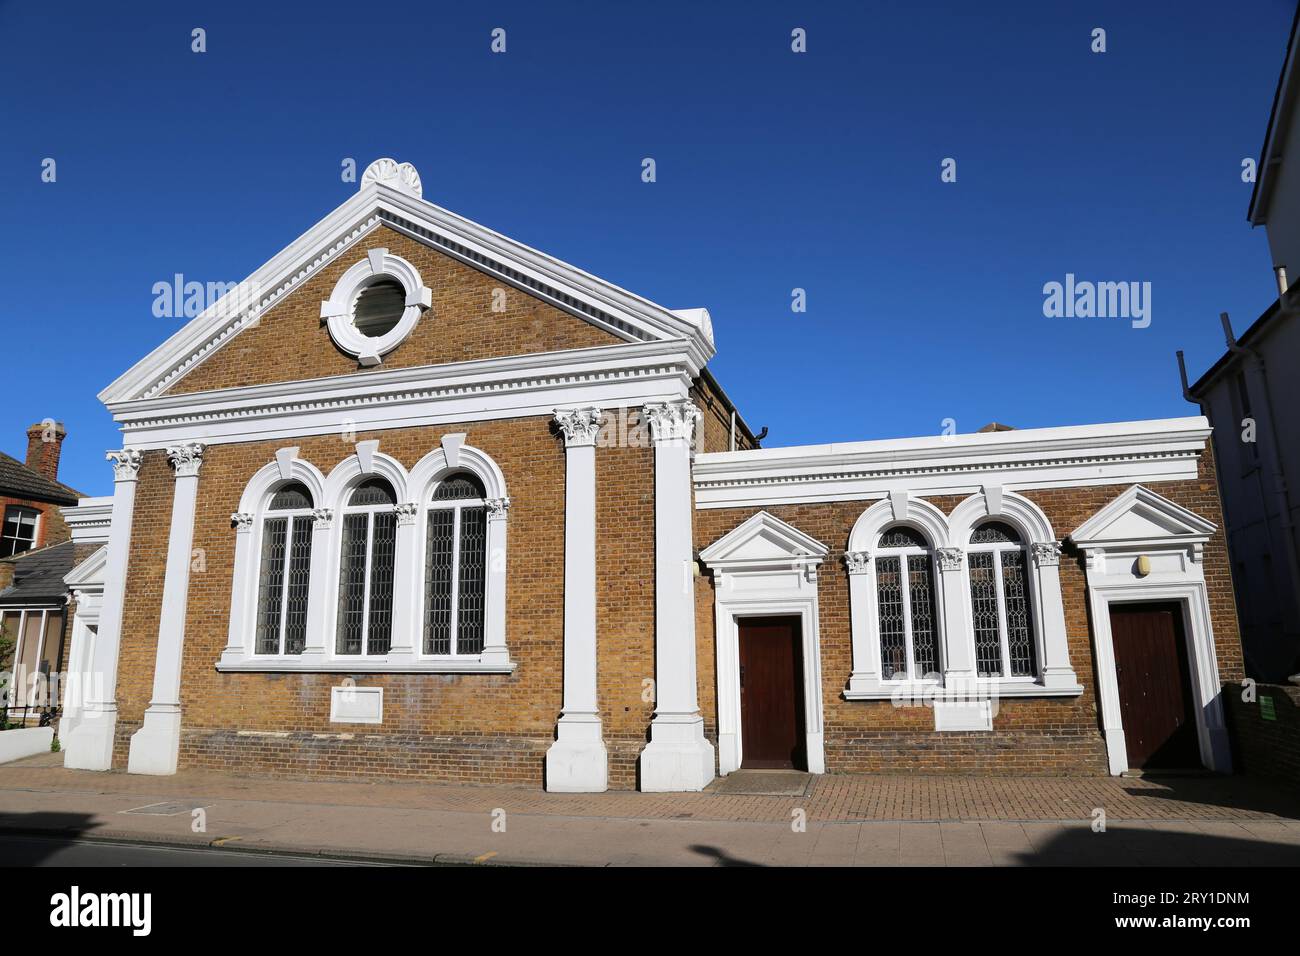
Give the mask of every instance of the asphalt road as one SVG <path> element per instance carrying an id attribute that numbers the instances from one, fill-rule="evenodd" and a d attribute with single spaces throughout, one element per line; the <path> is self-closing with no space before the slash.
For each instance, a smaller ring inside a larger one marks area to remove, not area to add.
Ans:
<path id="1" fill-rule="evenodd" d="M 0 866 L 37 867 L 273 867 L 379 865 L 322 859 L 318 857 L 244 852 L 207 847 L 167 847 L 146 844 L 19 836 L 0 836 Z"/>

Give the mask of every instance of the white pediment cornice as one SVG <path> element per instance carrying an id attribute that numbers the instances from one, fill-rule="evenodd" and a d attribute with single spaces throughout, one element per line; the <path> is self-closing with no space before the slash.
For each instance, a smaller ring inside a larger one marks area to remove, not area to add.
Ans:
<path id="1" fill-rule="evenodd" d="M 1213 523 L 1141 485 L 1133 485 L 1076 528 L 1068 537 L 1080 548 L 1118 548 L 1152 546 L 1186 543 L 1203 543 L 1217 529 Z"/>
<path id="2" fill-rule="evenodd" d="M 819 564 L 829 552 L 828 547 L 795 527 L 765 511 L 761 511 L 748 519 L 700 552 L 700 559 L 710 567 L 722 570 L 734 570 L 749 567 L 768 567 L 780 565 L 798 566 Z"/>
<path id="3" fill-rule="evenodd" d="M 104 581 L 104 573 L 107 562 L 107 554 L 108 548 L 106 544 L 97 549 L 64 577 L 64 583 L 72 590 L 102 588 Z"/>
<path id="4" fill-rule="evenodd" d="M 675 312 L 433 204 L 382 179 L 364 180 L 361 189 L 248 277 L 239 287 L 207 308 L 102 391 L 98 398 L 107 404 L 156 397 L 234 337 L 257 321 L 281 300 L 330 263 L 354 248 L 379 226 L 387 226 L 539 298 L 630 343 L 689 339 L 705 363 L 714 353 L 711 324 L 694 309 Z"/>

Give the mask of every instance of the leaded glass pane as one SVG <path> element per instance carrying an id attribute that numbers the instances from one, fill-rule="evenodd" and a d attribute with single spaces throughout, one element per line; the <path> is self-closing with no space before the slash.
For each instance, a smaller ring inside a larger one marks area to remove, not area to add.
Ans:
<path id="1" fill-rule="evenodd" d="M 259 592 L 256 637 L 256 654 L 279 654 L 280 631 L 286 547 L 289 518 L 274 518 L 265 520 L 263 528 L 262 550 L 259 580 Z"/>
<path id="2" fill-rule="evenodd" d="M 1022 540 L 1018 532 L 1008 524 L 994 521 L 981 524 L 971 535 L 971 544 L 990 544 L 1007 543 L 1020 544 Z"/>
<path id="3" fill-rule="evenodd" d="M 1002 665 L 996 575 L 993 552 L 970 552 L 968 558 L 976 654 L 976 672 L 983 676 L 1002 676 Z"/>
<path id="4" fill-rule="evenodd" d="M 440 482 L 432 497 L 434 501 L 446 501 L 470 499 L 482 499 L 487 497 L 482 485 L 474 476 L 466 474 L 456 474 L 446 478 Z"/>
<path id="5" fill-rule="evenodd" d="M 395 540 L 397 516 L 392 511 L 373 514 L 373 535 L 370 577 L 370 599 L 367 650 L 370 655 L 385 655 L 390 649 L 394 585 Z"/>
<path id="6" fill-rule="evenodd" d="M 899 557 L 880 557 L 876 563 L 877 590 L 880 630 L 882 677 L 887 680 L 899 675 L 906 676 L 907 662 L 906 657 L 905 628 L 900 561 Z"/>
<path id="7" fill-rule="evenodd" d="M 350 506 L 365 506 L 391 504 L 396 504 L 395 494 L 390 484 L 382 478 L 371 478 L 362 483 L 353 491 L 349 502 Z"/>
<path id="8" fill-rule="evenodd" d="M 457 647 L 459 654 L 480 654 L 484 641 L 484 615 L 486 556 L 486 509 L 479 507 L 468 507 L 461 510 L 458 588 Z"/>
<path id="9" fill-rule="evenodd" d="M 303 484 L 296 482 L 282 486 L 273 496 L 269 506 L 269 510 L 284 510 L 305 509 L 313 507 L 310 494 Z"/>
<path id="10" fill-rule="evenodd" d="M 933 573 L 929 555 L 907 555 L 913 647 L 916 668 L 914 673 L 917 678 L 938 673 L 937 639 L 935 624 Z"/>
<path id="11" fill-rule="evenodd" d="M 428 512 L 425 571 L 425 624 L 424 653 L 429 654 L 451 654 L 451 618 L 454 510 L 448 509 L 433 509 Z"/>
<path id="12" fill-rule="evenodd" d="M 369 514 L 345 514 L 343 518 L 336 652 L 340 654 L 360 654 L 365 616 L 365 595 L 367 531 Z"/>
<path id="13" fill-rule="evenodd" d="M 300 516 L 292 520 L 287 597 L 285 613 L 285 654 L 301 654 L 305 646 L 312 537 L 312 520 L 308 517 Z"/>
<path id="14" fill-rule="evenodd" d="M 921 533 L 912 528 L 904 526 L 898 526 L 885 530 L 879 544 L 879 548 L 929 548 L 928 543 Z"/>
<path id="15" fill-rule="evenodd" d="M 1015 676 L 1037 676 L 1036 657 L 1028 600 L 1028 572 L 1024 550 L 1016 549 L 1001 552 L 1004 596 L 1007 618 L 1007 635 L 1011 674 Z"/>

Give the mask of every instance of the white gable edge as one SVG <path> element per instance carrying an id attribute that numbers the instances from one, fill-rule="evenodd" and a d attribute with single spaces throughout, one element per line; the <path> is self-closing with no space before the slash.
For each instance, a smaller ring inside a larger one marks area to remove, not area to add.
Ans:
<path id="1" fill-rule="evenodd" d="M 63 577 L 63 581 L 71 589 L 84 588 L 97 586 L 102 587 L 104 582 L 104 572 L 107 562 L 107 555 L 108 547 L 105 543 Z"/>
<path id="2" fill-rule="evenodd" d="M 259 295 L 252 309 L 236 292 L 223 296 L 98 394 L 104 404 L 155 396 L 190 371 L 327 264 L 348 251 L 381 223 L 546 301 L 629 342 L 662 340 L 687 337 L 696 340 L 707 361 L 715 349 L 702 326 L 581 270 L 424 201 L 378 184 L 364 187 L 244 280 L 244 289 L 251 286 Z"/>
<path id="3" fill-rule="evenodd" d="M 1216 527 L 1212 522 L 1137 483 L 1122 493 L 1086 520 L 1069 535 L 1070 540 L 1082 547 L 1095 543 L 1112 543 L 1135 540 L 1131 535 L 1107 536 L 1106 532 L 1117 525 L 1128 515 L 1151 511 L 1173 526 L 1173 530 L 1162 530 L 1157 534 L 1139 536 L 1142 540 L 1156 537 L 1205 539 L 1215 531 Z"/>

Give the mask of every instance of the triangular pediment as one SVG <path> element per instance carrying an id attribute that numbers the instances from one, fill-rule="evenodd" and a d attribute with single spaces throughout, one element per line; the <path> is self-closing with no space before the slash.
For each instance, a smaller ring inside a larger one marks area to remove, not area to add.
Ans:
<path id="1" fill-rule="evenodd" d="M 829 552 L 828 547 L 790 524 L 764 511 L 756 514 L 703 550 L 699 557 L 708 565 L 721 567 L 784 564 L 804 564 L 820 562 Z"/>
<path id="2" fill-rule="evenodd" d="M 225 295 L 212 304 L 100 393 L 99 399 L 107 404 L 157 397 L 200 364 L 268 316 L 288 296 L 345 256 L 365 255 L 366 238 L 378 230 L 393 230 L 610 334 L 612 342 L 642 343 L 689 339 L 704 363 L 714 354 L 711 321 L 703 309 L 670 310 L 424 200 L 418 179 L 370 175 L 382 160 L 366 171 L 359 191 Z"/>
<path id="3" fill-rule="evenodd" d="M 1205 540 L 1217 529 L 1215 525 L 1199 515 L 1140 485 L 1134 485 L 1100 510 L 1071 533 L 1069 538 L 1078 546 L 1152 543 L 1164 540 Z"/>
<path id="4" fill-rule="evenodd" d="M 104 582 L 104 573 L 107 562 L 108 545 L 103 545 L 87 557 L 63 578 L 65 584 L 71 589 L 98 587 L 102 587 Z"/>

